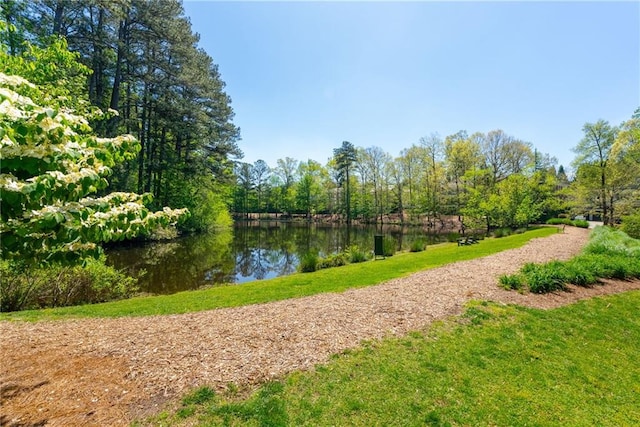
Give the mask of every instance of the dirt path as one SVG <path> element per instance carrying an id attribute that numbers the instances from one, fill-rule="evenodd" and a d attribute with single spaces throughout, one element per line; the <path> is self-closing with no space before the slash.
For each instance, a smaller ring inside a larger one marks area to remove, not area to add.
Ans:
<path id="1" fill-rule="evenodd" d="M 497 286 L 497 276 L 514 272 L 524 263 L 570 258 L 586 244 L 588 231 L 568 227 L 565 233 L 531 241 L 522 248 L 422 272 L 377 286 L 335 294 L 326 294 L 265 304 L 182 315 L 110 319 L 89 319 L 36 323 L 0 322 L 2 345 L 0 380 L 2 395 L 0 425 L 116 426 L 129 424 L 132 419 L 155 412 L 168 400 L 191 388 L 205 384 L 221 388 L 230 382 L 251 383 L 282 375 L 293 370 L 307 369 L 327 360 L 329 356 L 355 346 L 362 340 L 402 334 L 423 327 L 436 319 L 459 313 L 468 299 L 483 299 L 543 308 L 554 307 L 596 295 L 640 288 L 640 282 L 613 282 L 607 285 L 548 295 L 523 295 L 502 290 Z"/>

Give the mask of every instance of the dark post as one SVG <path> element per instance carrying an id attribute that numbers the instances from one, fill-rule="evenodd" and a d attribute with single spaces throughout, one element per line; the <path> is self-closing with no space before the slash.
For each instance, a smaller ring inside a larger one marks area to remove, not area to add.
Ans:
<path id="1" fill-rule="evenodd" d="M 384 259 L 383 237 L 383 235 L 375 235 L 374 238 L 374 259 L 377 259 L 378 256 L 382 256 Z"/>

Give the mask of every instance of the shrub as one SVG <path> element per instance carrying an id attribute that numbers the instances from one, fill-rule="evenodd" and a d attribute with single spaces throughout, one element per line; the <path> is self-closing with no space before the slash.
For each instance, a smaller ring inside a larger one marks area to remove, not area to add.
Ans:
<path id="1" fill-rule="evenodd" d="M 353 245 L 348 248 L 346 252 L 348 259 L 350 263 L 358 263 L 366 261 L 368 258 L 367 253 L 361 249 L 356 245 Z"/>
<path id="2" fill-rule="evenodd" d="M 572 220 L 568 218 L 552 218 L 548 220 L 547 219 L 546 224 L 553 225 L 566 225 L 578 227 L 583 228 L 588 228 L 589 226 L 588 221 L 579 219 L 575 220 Z"/>
<path id="3" fill-rule="evenodd" d="M 394 255 L 396 251 L 396 247 L 397 243 L 395 239 L 389 236 L 385 236 L 383 239 L 383 254 L 385 257 L 389 257 Z"/>
<path id="4" fill-rule="evenodd" d="M 640 239 L 640 213 L 635 213 L 637 214 L 622 217 L 621 230 L 631 237 L 635 239 Z"/>
<path id="5" fill-rule="evenodd" d="M 341 253 L 332 254 L 324 258 L 318 260 L 317 268 L 320 269 L 336 267 L 343 266 L 347 264 L 348 256 L 345 252 L 339 252 Z"/>
<path id="6" fill-rule="evenodd" d="M 427 245 L 427 241 L 423 238 L 417 238 L 411 242 L 410 248 L 410 252 L 420 252 L 425 250 Z"/>
<path id="7" fill-rule="evenodd" d="M 318 268 L 319 258 L 317 254 L 309 252 L 302 256 L 300 263 L 298 268 L 300 272 L 315 272 Z"/>
<path id="8" fill-rule="evenodd" d="M 460 237 L 461 239 L 461 235 L 460 233 L 452 232 L 448 232 L 446 236 L 447 241 L 453 243 L 457 242 Z"/>
<path id="9" fill-rule="evenodd" d="M 508 236 L 511 234 L 511 230 L 507 228 L 501 228 L 499 229 L 495 229 L 493 232 L 494 237 L 499 238 Z"/>
<path id="10" fill-rule="evenodd" d="M 546 221 L 546 224 L 553 225 L 568 225 L 572 226 L 573 225 L 573 221 L 571 219 L 567 218 L 551 218 Z"/>
<path id="11" fill-rule="evenodd" d="M 2 260 L 0 264 L 0 273 L 2 277 L 0 284 L 0 311 L 14 311 L 52 307 L 57 307 L 104 302 L 131 297 L 137 290 L 137 279 L 126 275 L 112 267 L 105 265 L 103 259 L 89 259 L 84 266 L 69 266 L 53 265 L 46 267 L 36 267 Z"/>

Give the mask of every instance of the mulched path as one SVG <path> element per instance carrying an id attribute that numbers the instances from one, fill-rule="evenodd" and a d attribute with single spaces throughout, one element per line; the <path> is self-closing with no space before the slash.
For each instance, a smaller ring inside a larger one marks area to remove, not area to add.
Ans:
<path id="1" fill-rule="evenodd" d="M 134 419 L 158 412 L 165 404 L 191 388 L 206 385 L 222 389 L 232 382 L 241 385 L 254 384 L 324 362 L 332 355 L 357 346 L 361 341 L 401 335 L 427 326 L 434 320 L 460 313 L 468 300 L 479 299 L 546 309 L 560 306 L 585 298 L 640 288 L 640 281 L 612 282 L 591 288 L 571 288 L 569 292 L 538 295 L 508 292 L 498 287 L 498 276 L 517 271 L 525 262 L 543 262 L 555 259 L 567 259 L 578 253 L 587 241 L 588 230 L 567 227 L 564 233 L 531 241 L 523 247 L 418 273 L 373 287 L 242 307 L 179 315 L 110 319 L 86 319 L 46 322 L 0 322 L 1 352 L 0 387 L 2 402 L 0 425 L 125 426 Z"/>

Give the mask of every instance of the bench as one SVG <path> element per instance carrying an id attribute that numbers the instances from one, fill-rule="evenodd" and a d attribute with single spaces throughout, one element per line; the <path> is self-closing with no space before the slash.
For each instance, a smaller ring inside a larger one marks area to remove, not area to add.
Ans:
<path id="1" fill-rule="evenodd" d="M 472 237 L 462 237 L 457 240 L 458 246 L 476 244 L 474 243 L 478 243 L 478 241 L 476 238 Z"/>

